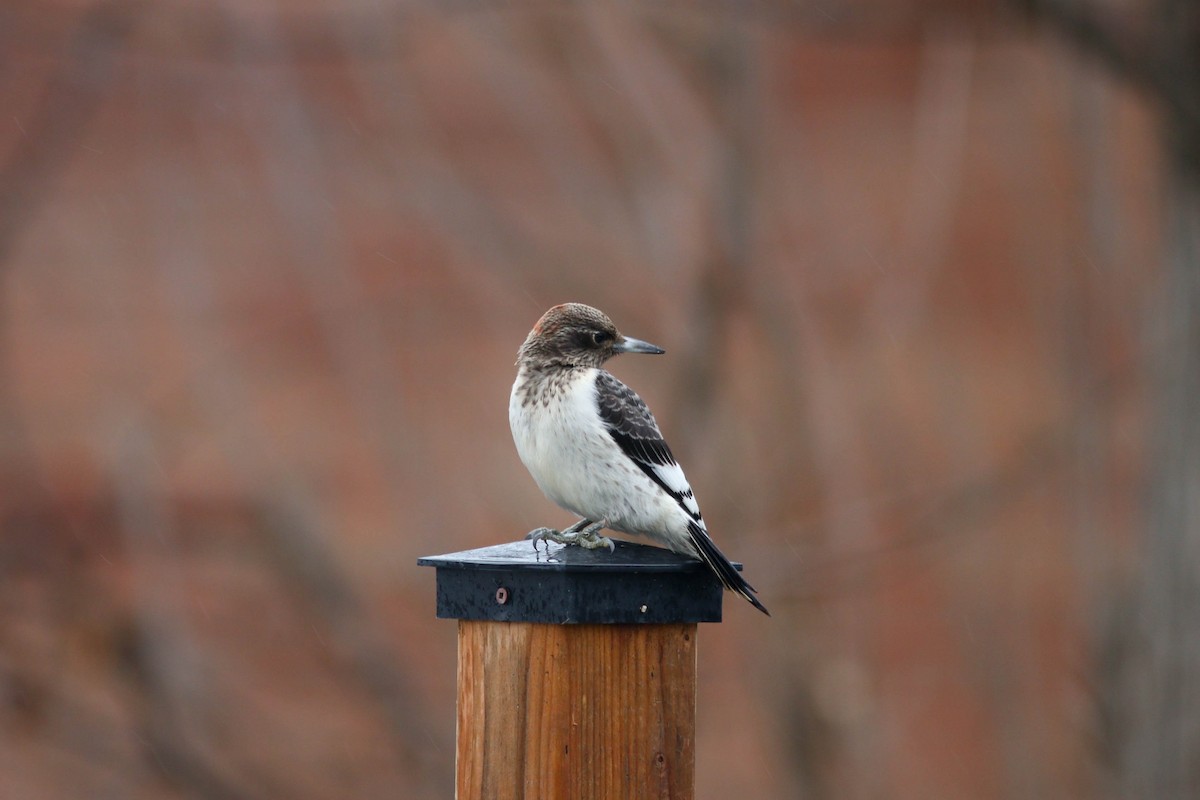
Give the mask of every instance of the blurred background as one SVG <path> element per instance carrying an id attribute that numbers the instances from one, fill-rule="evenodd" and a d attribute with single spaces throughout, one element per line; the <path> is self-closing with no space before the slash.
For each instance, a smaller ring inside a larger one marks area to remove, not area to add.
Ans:
<path id="1" fill-rule="evenodd" d="M 453 791 L 455 623 L 434 619 L 434 578 L 415 558 L 504 542 L 571 519 L 542 497 L 513 451 L 506 412 L 517 346 L 546 307 L 574 299 L 604 308 L 626 333 L 665 346 L 662 358 L 622 357 L 610 368 L 647 398 L 692 481 L 717 542 L 746 568 L 773 618 L 728 596 L 724 623 L 701 629 L 697 798 L 932 798 L 1195 797 L 1200 790 L 1200 16 L 1192 0 L 533 2 L 8 0 L 0 11 L 0 798 L 442 798 Z"/>

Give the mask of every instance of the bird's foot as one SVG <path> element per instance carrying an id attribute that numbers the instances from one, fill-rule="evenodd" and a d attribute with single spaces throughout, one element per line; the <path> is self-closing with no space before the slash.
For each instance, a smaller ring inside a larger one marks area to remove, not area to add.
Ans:
<path id="1" fill-rule="evenodd" d="M 578 531 L 592 524 L 592 521 L 585 518 L 578 521 L 568 528 L 561 532 L 547 527 L 540 527 L 528 533 L 525 538 L 532 541 L 535 551 L 539 541 L 545 542 L 548 551 L 548 545 L 551 541 L 561 544 L 567 545 L 575 543 L 578 538 Z"/>
<path id="2" fill-rule="evenodd" d="M 567 546 L 574 544 L 587 549 L 595 549 L 606 546 L 611 552 L 616 548 L 611 539 L 598 535 L 600 531 L 607 525 L 607 521 L 593 522 L 587 519 L 582 519 L 561 532 L 547 527 L 540 527 L 527 534 L 526 539 L 531 540 L 536 551 L 539 540 L 548 544 L 552 541 Z"/>
<path id="3" fill-rule="evenodd" d="M 557 530 L 547 527 L 540 527 L 529 532 L 526 536 L 526 540 L 531 540 L 534 549 L 537 550 L 538 542 L 545 542 L 548 550 L 548 543 L 551 541 L 563 543 L 563 534 Z"/>
<path id="4" fill-rule="evenodd" d="M 607 520 L 602 520 L 589 525 L 576 534 L 576 543 L 580 546 L 586 549 L 598 549 L 602 547 L 607 547 L 610 553 L 615 550 L 615 545 L 611 539 L 607 537 L 599 535 L 599 531 L 608 525 Z"/>

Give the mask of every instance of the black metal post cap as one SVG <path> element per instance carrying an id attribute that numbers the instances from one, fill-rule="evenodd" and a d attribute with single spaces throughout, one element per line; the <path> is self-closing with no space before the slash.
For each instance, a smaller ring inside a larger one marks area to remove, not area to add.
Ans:
<path id="1" fill-rule="evenodd" d="M 418 559 L 418 565 L 436 567 L 438 618 L 473 620 L 567 624 L 689 623 L 721 621 L 723 589 L 717 578 L 701 561 L 657 547 L 616 540 L 614 552 L 539 542 L 536 550 L 530 541 L 524 540 L 495 546 Z"/>

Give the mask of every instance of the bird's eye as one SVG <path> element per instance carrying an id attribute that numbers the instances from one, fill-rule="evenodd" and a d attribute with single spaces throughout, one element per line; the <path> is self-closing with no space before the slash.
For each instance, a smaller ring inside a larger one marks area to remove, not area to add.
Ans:
<path id="1" fill-rule="evenodd" d="M 592 335 L 592 340 L 595 345 L 602 345 L 613 339 L 613 335 L 606 331 L 595 331 Z"/>

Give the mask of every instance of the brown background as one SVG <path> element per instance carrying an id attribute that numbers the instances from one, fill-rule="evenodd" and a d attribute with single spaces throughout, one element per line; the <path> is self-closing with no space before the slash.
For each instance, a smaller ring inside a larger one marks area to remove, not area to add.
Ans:
<path id="1" fill-rule="evenodd" d="M 0 797 L 440 798 L 453 786 L 455 624 L 433 619 L 433 576 L 415 558 L 517 539 L 534 526 L 571 521 L 541 496 L 514 454 L 505 416 L 516 348 L 542 310 L 571 299 L 603 307 L 626 333 L 666 347 L 665 357 L 622 357 L 610 367 L 647 399 L 691 479 L 717 542 L 745 565 L 773 618 L 728 596 L 725 623 L 700 629 L 697 798 L 968 798 L 1095 797 L 1112 789 L 1114 722 L 1102 689 L 1122 587 L 1139 548 L 1148 447 L 1147 365 L 1171 338 L 1159 320 L 1164 170 L 1153 106 L 1029 19 L 979 3 L 638 3 L 81 3 L 17 0 L 0 12 L 0 671 Z"/>

